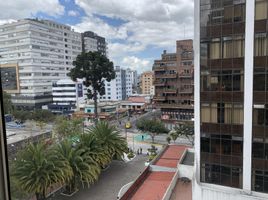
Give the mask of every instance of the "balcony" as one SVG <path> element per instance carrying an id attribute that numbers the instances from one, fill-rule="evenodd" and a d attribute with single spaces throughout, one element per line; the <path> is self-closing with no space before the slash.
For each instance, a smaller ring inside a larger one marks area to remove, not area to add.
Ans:
<path id="1" fill-rule="evenodd" d="M 182 96 L 178 95 L 179 96 L 167 96 L 167 98 L 165 99 L 170 100 L 189 100 L 194 101 L 194 99 L 193 95 L 186 96 Z"/>
<path id="2" fill-rule="evenodd" d="M 166 82 L 165 81 L 161 81 L 157 80 L 155 81 L 154 81 L 153 85 L 156 86 L 165 86 L 166 84 Z"/>
<path id="3" fill-rule="evenodd" d="M 165 88 L 167 89 L 163 90 L 163 93 L 170 94 L 176 94 L 177 93 L 177 89 L 175 88 Z"/>
<path id="4" fill-rule="evenodd" d="M 153 71 L 165 71 L 166 69 L 166 67 L 164 66 L 154 66 L 153 69 Z"/>
<path id="5" fill-rule="evenodd" d="M 155 74 L 155 78 L 161 78 L 172 79 L 176 79 L 177 78 L 177 74 L 175 73 L 173 74 Z"/>
<path id="6" fill-rule="evenodd" d="M 164 96 L 154 96 L 153 101 L 165 101 L 166 99 L 166 97 Z"/>
<path id="7" fill-rule="evenodd" d="M 157 103 L 154 105 L 158 108 L 167 108 L 182 109 L 194 109 L 194 106 L 192 105 L 179 104 L 173 103 L 172 104 L 166 103 Z"/>
<path id="8" fill-rule="evenodd" d="M 190 94 L 194 93 L 194 92 L 193 88 L 188 88 L 186 89 L 182 88 L 184 89 L 180 89 L 179 93 L 184 94 Z"/>
<path id="9" fill-rule="evenodd" d="M 180 73 L 179 76 L 179 78 L 193 78 L 193 74 L 191 73 Z"/>

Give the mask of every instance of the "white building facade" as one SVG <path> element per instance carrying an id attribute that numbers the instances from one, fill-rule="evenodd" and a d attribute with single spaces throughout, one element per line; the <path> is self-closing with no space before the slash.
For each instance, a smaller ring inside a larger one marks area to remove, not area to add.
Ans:
<path id="1" fill-rule="evenodd" d="M 101 96 L 100 97 L 100 101 L 112 101 L 125 100 L 130 96 L 133 94 L 133 87 L 132 87 L 134 83 L 133 74 L 134 71 L 129 69 L 130 68 L 124 69 L 123 70 L 120 66 L 116 66 L 115 69 L 116 76 L 115 79 L 109 82 L 105 81 L 105 95 Z"/>
<path id="2" fill-rule="evenodd" d="M 219 1 L 195 0 L 195 39 L 194 43 L 195 61 L 195 81 L 194 86 L 195 110 L 194 114 L 195 124 L 195 174 L 193 182 L 193 200 L 200 200 L 261 200 L 268 199 L 268 149 L 267 122 L 268 116 L 266 94 L 267 82 L 268 78 L 265 73 L 267 53 L 267 31 L 266 27 L 268 11 L 268 2 L 260 0 Z"/>
<path id="3" fill-rule="evenodd" d="M 83 86 L 82 81 L 77 81 L 75 82 L 70 79 L 63 79 L 53 83 L 52 90 L 53 104 L 49 104 L 48 109 L 55 113 L 62 114 L 70 114 L 74 112 L 78 107 L 79 105 L 87 103 L 86 102 L 86 88 Z"/>
<path id="4" fill-rule="evenodd" d="M 72 62 L 82 50 L 82 45 L 81 34 L 73 31 L 71 27 L 51 21 L 47 20 L 24 19 L 13 23 L 5 24 L 0 26 L 0 64 L 5 64 L 14 63 L 18 64 L 19 72 L 19 93 L 15 94 L 11 93 L 12 97 L 12 101 L 16 106 L 26 108 L 41 108 L 41 106 L 52 101 L 52 83 L 67 77 L 69 70 L 73 67 Z"/>

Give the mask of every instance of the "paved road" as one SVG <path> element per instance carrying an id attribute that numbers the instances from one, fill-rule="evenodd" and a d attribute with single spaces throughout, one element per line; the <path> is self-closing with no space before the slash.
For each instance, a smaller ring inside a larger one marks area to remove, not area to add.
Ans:
<path id="1" fill-rule="evenodd" d="M 118 193 L 122 186 L 132 181 L 142 172 L 145 167 L 146 156 L 140 155 L 133 160 L 127 163 L 122 162 L 114 161 L 108 169 L 102 173 L 98 181 L 93 185 L 89 188 L 85 188 L 81 190 L 71 197 L 66 197 L 59 194 L 52 199 L 55 200 L 116 200 Z"/>

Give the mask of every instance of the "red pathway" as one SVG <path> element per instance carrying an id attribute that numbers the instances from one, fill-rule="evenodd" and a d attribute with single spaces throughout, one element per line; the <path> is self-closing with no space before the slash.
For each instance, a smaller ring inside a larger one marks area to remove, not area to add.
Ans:
<path id="1" fill-rule="evenodd" d="M 177 168 L 177 165 L 184 151 L 187 147 L 188 146 L 178 145 L 170 145 L 166 150 L 162 156 L 161 155 L 160 159 L 154 164 L 160 166 L 173 168 Z"/>
<path id="2" fill-rule="evenodd" d="M 132 197 L 131 200 L 161 200 L 163 197 L 175 173 L 173 172 L 150 172 L 149 174 L 142 184 L 136 192 Z"/>

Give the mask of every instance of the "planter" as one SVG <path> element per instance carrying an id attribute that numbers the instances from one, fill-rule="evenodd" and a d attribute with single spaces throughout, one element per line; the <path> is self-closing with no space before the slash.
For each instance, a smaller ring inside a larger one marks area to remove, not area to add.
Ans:
<path id="1" fill-rule="evenodd" d="M 78 189 L 75 190 L 75 191 L 69 194 L 69 193 L 66 192 L 68 191 L 63 191 L 61 194 L 61 195 L 71 197 L 72 196 L 80 190 Z"/>

